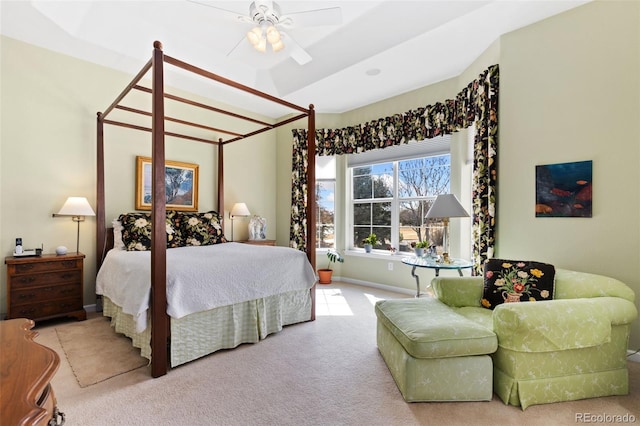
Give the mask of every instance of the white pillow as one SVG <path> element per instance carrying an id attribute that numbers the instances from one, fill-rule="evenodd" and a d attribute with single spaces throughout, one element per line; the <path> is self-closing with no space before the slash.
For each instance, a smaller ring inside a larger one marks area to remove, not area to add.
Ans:
<path id="1" fill-rule="evenodd" d="M 122 235 L 123 227 L 121 222 L 117 219 L 113 219 L 112 223 L 113 227 L 114 241 L 114 249 L 119 250 L 125 250 L 125 246 L 122 239 Z"/>

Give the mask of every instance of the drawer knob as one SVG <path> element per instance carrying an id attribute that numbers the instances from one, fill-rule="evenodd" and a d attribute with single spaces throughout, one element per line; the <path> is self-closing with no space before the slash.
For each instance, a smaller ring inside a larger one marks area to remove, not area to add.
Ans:
<path id="1" fill-rule="evenodd" d="M 18 299 L 24 300 L 25 299 L 32 299 L 36 297 L 36 295 L 32 293 L 25 294 L 23 293 L 18 296 Z"/>
<path id="2" fill-rule="evenodd" d="M 26 272 L 31 270 L 35 267 L 34 266 L 33 264 L 26 264 L 22 265 L 18 265 L 15 269 L 19 272 Z"/>
<path id="3" fill-rule="evenodd" d="M 28 309 L 24 308 L 26 309 L 22 309 L 19 311 L 20 315 L 28 317 L 34 314 L 36 310 L 33 308 Z"/>

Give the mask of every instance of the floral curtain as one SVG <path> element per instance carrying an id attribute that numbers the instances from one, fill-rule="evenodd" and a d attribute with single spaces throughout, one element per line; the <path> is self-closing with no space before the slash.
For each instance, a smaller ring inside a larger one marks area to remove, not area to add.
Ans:
<path id="1" fill-rule="evenodd" d="M 455 132 L 475 124 L 474 159 L 472 192 L 473 206 L 473 254 L 477 272 L 481 272 L 484 260 L 492 257 L 495 244 L 498 122 L 499 65 L 492 65 L 475 80 L 471 82 L 454 98 L 403 113 L 340 129 L 316 129 L 315 136 L 317 155 L 338 155 L 361 152 L 417 141 Z M 306 143 L 307 129 L 293 129 L 292 214 L 290 234 L 290 245 L 301 250 L 306 249 L 306 197 L 308 186 L 306 175 L 308 160 Z"/>

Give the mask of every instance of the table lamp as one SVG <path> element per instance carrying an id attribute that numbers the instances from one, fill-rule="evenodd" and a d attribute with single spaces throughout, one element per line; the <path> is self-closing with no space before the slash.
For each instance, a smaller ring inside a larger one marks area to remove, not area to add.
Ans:
<path id="1" fill-rule="evenodd" d="M 96 216 L 88 201 L 85 197 L 68 197 L 68 198 L 58 213 L 52 215 L 53 217 L 64 216 L 71 216 L 73 221 L 77 223 L 77 246 L 76 253 L 79 253 L 79 232 L 80 222 L 85 220 L 85 216 Z"/>
<path id="2" fill-rule="evenodd" d="M 248 208 L 245 203 L 235 203 L 232 209 L 229 214 L 231 221 L 232 228 L 231 233 L 231 241 L 234 241 L 233 237 L 234 225 L 234 221 L 235 217 L 243 217 L 250 216 L 250 212 Z"/>
<path id="3" fill-rule="evenodd" d="M 426 218 L 431 219 L 441 218 L 444 225 L 443 236 L 443 256 L 445 263 L 449 263 L 449 252 L 450 248 L 449 233 L 449 219 L 452 217 L 469 217 L 468 213 L 462 206 L 454 194 L 443 194 L 438 196 L 426 215 Z"/>

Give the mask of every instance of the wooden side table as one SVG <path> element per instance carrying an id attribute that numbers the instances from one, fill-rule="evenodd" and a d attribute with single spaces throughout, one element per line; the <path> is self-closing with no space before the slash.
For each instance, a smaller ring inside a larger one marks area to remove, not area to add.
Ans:
<path id="1" fill-rule="evenodd" d="M 35 425 L 39 426 L 54 425 L 60 425 L 64 423 L 64 414 L 58 411 L 56 404 L 56 399 L 50 382 L 58 368 L 60 363 L 59 357 L 54 350 L 36 343 L 32 340 L 38 333 L 30 330 L 34 327 L 34 322 L 24 318 L 0 321 L 0 345 L 3 349 L 0 358 L 0 419 L 1 425 Z"/>
<path id="2" fill-rule="evenodd" d="M 83 263 L 85 256 L 82 252 L 63 255 L 47 254 L 35 257 L 6 257 L 5 262 L 7 266 L 7 304 L 8 308 L 7 319 L 18 318 L 28 318 L 35 321 L 66 316 L 74 317 L 79 320 L 86 320 L 86 312 L 83 307 Z"/>
<path id="3" fill-rule="evenodd" d="M 275 246 L 275 240 L 271 240 L 265 239 L 263 240 L 243 240 L 237 241 L 235 242 L 242 243 L 256 245 Z"/>

